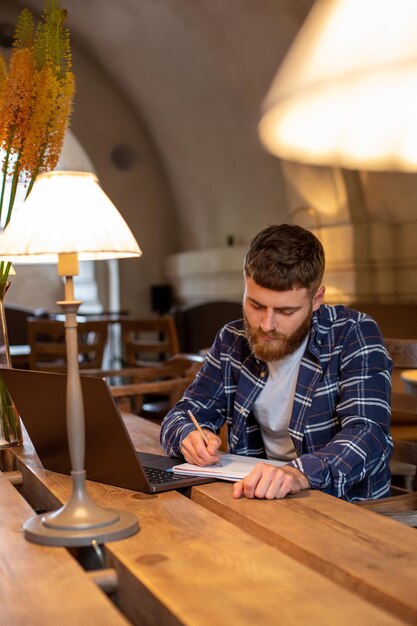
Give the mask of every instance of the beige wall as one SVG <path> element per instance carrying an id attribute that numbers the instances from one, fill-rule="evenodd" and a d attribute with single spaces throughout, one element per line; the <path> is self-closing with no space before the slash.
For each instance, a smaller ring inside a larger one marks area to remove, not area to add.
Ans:
<path id="1" fill-rule="evenodd" d="M 325 279 L 328 286 L 328 301 L 357 302 L 417 302 L 417 215 L 416 208 L 417 174 L 373 173 L 341 170 L 285 164 L 284 169 L 286 177 L 290 207 L 290 216 L 294 221 L 315 231 L 321 239 L 326 249 L 327 265 Z"/>
<path id="2" fill-rule="evenodd" d="M 177 249 L 179 225 L 176 214 L 175 201 L 170 191 L 162 165 L 141 119 L 131 108 L 118 88 L 109 81 L 107 76 L 89 58 L 77 52 L 75 56 L 74 70 L 77 76 L 77 92 L 71 128 L 86 149 L 93 163 L 102 186 L 125 218 L 133 232 L 144 254 L 140 259 L 120 261 L 121 306 L 137 314 L 145 314 L 149 309 L 149 286 L 160 281 L 163 274 L 165 257 Z M 132 165 L 126 170 L 117 169 L 112 160 L 112 151 L 119 146 L 128 147 L 132 154 Z M 96 264 L 98 276 L 106 279 L 106 264 Z"/>

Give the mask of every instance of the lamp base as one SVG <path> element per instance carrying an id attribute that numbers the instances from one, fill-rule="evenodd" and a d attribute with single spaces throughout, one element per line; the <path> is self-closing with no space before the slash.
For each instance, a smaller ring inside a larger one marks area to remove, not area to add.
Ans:
<path id="1" fill-rule="evenodd" d="M 72 547 L 89 546 L 94 540 L 100 544 L 125 538 L 135 534 L 140 529 L 137 517 L 129 512 L 106 508 L 97 505 L 90 499 L 85 488 L 85 471 L 71 472 L 73 487 L 72 495 L 66 504 L 56 511 L 31 517 L 23 526 L 25 538 L 35 543 L 52 546 L 61 546 Z"/>
<path id="2" fill-rule="evenodd" d="M 43 514 L 35 516 L 26 521 L 23 527 L 25 538 L 34 543 L 51 546 L 75 547 L 90 546 L 94 540 L 99 544 L 101 544 L 126 538 L 136 533 L 139 529 L 139 524 L 135 515 L 125 511 L 114 511 L 118 516 L 117 521 L 105 527 L 97 528 L 93 530 L 87 529 L 81 530 L 77 528 L 57 529 L 48 526 L 47 521 L 48 515 Z"/>

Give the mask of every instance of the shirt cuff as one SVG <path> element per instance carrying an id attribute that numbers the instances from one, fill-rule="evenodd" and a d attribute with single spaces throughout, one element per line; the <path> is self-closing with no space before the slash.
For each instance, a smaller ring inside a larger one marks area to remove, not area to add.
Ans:
<path id="1" fill-rule="evenodd" d="M 328 472 L 324 463 L 314 455 L 303 455 L 303 456 L 293 460 L 288 464 L 294 467 L 303 473 L 308 479 L 312 488 L 323 489 L 328 485 Z M 327 481 L 326 478 L 326 473 L 327 475 Z"/>

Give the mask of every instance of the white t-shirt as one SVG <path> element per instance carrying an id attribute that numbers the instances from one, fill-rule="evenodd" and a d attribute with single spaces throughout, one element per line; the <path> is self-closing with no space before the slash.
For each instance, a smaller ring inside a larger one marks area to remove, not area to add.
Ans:
<path id="1" fill-rule="evenodd" d="M 254 403 L 253 412 L 260 426 L 267 458 L 288 461 L 298 457 L 288 430 L 293 406 L 295 389 L 300 365 L 307 344 L 308 338 L 307 336 L 301 346 L 292 354 L 280 360 L 268 362 L 269 375 L 266 385 Z"/>

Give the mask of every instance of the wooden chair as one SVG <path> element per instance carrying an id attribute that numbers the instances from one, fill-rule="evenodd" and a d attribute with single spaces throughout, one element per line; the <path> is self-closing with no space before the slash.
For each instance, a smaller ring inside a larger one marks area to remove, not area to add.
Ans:
<path id="1" fill-rule="evenodd" d="M 205 358 L 199 355 L 179 353 L 162 362 L 146 367 L 137 367 L 106 369 L 100 368 L 87 368 L 82 370 L 82 375 L 98 376 L 107 378 L 110 385 L 119 384 L 121 380 L 126 384 L 137 382 L 153 381 L 163 379 L 195 375 L 202 365 Z"/>
<path id="2" fill-rule="evenodd" d="M 384 340 L 393 362 L 393 377 L 391 406 L 392 410 L 391 417 L 391 433 L 394 439 L 398 439 L 412 441 L 417 441 L 417 397 L 412 394 L 408 393 L 402 377 L 403 373 L 417 367 L 417 340 L 412 340 L 388 338 Z"/>
<path id="3" fill-rule="evenodd" d="M 192 381 L 205 359 L 198 355 L 178 354 L 165 361 L 153 366 L 102 370 L 104 369 L 87 369 L 82 371 L 82 375 L 102 376 L 107 378 L 113 395 L 122 409 L 159 422 L 166 413 L 182 396 L 185 390 Z"/>
<path id="4" fill-rule="evenodd" d="M 403 373 L 417 366 L 417 341 L 413 339 L 408 340 L 400 338 L 386 338 L 385 343 L 393 361 L 391 409 L 391 431 L 395 444 L 399 441 L 417 441 L 417 397 L 407 393 L 402 377 Z M 397 453 L 391 462 L 391 469 L 394 483 L 398 482 L 398 478 L 402 476 L 402 482 L 407 490 L 411 490 L 416 468 L 399 458 Z"/>
<path id="5" fill-rule="evenodd" d="M 125 364 L 128 366 L 143 366 L 156 365 L 160 362 L 179 352 L 179 346 L 177 333 L 174 321 L 172 316 L 167 315 L 165 316 L 148 318 L 124 319 L 120 319 L 122 344 Z"/>
<path id="6" fill-rule="evenodd" d="M 113 396 L 118 399 L 121 408 L 155 421 L 159 423 L 169 409 L 181 398 L 184 392 L 194 379 L 198 370 L 201 366 L 204 359 L 196 356 L 176 355 L 158 367 L 139 368 L 123 371 L 131 373 L 131 382 L 110 386 Z"/>
<path id="7" fill-rule="evenodd" d="M 137 382 L 122 385 L 112 386 L 111 391 L 113 396 L 118 399 L 121 407 L 129 412 L 146 417 L 154 421 L 160 422 L 164 414 L 180 400 L 184 392 L 192 381 L 194 377 L 179 377 L 171 379 L 151 381 Z M 161 403 L 161 396 L 165 397 L 163 415 L 156 414 L 156 412 L 150 415 L 144 415 L 144 404 L 149 403 L 152 396 L 156 396 Z"/>
<path id="8" fill-rule="evenodd" d="M 225 323 L 242 318 L 242 301 L 215 300 L 179 307 L 172 309 L 172 313 L 177 330 L 180 344 L 180 350 L 183 352 L 197 353 L 211 347 L 216 335 Z"/>
<path id="9" fill-rule="evenodd" d="M 34 317 L 39 318 L 48 318 L 46 310 L 42 309 L 36 309 L 15 305 L 5 304 L 5 313 L 8 339 L 11 350 L 11 358 L 12 366 L 18 368 L 23 368 L 27 369 L 29 367 L 28 358 L 28 349 L 18 354 L 13 353 L 13 348 L 28 348 L 29 344 L 28 336 L 27 323 L 28 318 Z"/>
<path id="10" fill-rule="evenodd" d="M 58 372 L 66 372 L 66 351 L 64 322 L 47 319 L 37 319 L 31 318 L 27 320 L 28 338 L 30 347 L 29 364 L 30 369 Z M 104 321 L 86 321 L 78 324 L 78 342 L 79 368 L 98 368 L 102 366 L 103 355 L 107 337 L 107 329 L 108 323 Z"/>
<path id="11" fill-rule="evenodd" d="M 416 324 L 417 308 L 417 304 L 387 304 L 371 302 L 356 302 L 349 304 L 350 308 L 366 313 L 372 317 L 378 324 L 384 337 L 393 337 L 408 340 L 417 340 L 417 329 Z"/>
<path id="12" fill-rule="evenodd" d="M 393 361 L 393 392 L 402 393 L 406 393 L 406 388 L 401 377 L 405 371 L 417 368 L 417 340 L 413 339 L 401 339 L 387 338 L 385 341 L 386 346 Z"/>
<path id="13" fill-rule="evenodd" d="M 414 491 L 376 500 L 368 500 L 356 503 L 357 506 L 361 506 L 379 513 L 413 527 L 417 527 L 417 442 L 395 441 L 394 447 L 393 462 L 405 463 L 414 468 L 414 473 L 412 487 Z"/>

